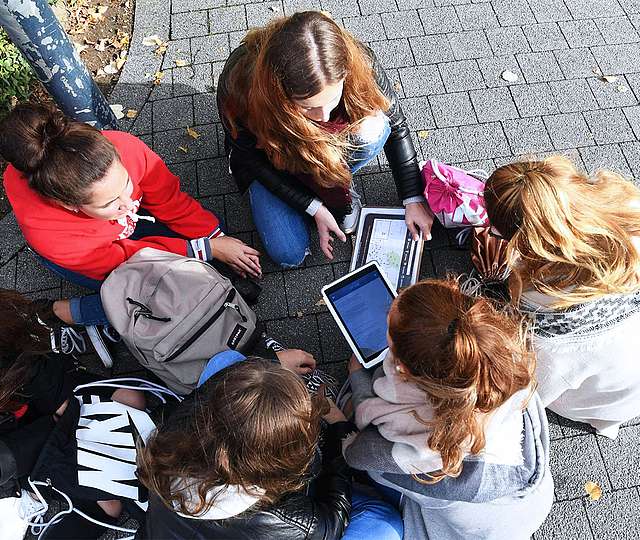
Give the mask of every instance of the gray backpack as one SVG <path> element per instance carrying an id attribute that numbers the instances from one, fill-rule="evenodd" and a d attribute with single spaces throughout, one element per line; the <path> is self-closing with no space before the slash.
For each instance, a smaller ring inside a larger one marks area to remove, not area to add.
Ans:
<path id="1" fill-rule="evenodd" d="M 153 372 L 177 393 L 188 394 L 196 387 L 201 373 L 210 358 L 220 352 L 231 349 L 244 351 L 252 345 L 256 336 L 256 316 L 230 282 L 206 262 L 150 248 L 144 248 L 111 272 L 103 284 L 100 292 L 106 315 L 133 355 L 143 366 Z"/>

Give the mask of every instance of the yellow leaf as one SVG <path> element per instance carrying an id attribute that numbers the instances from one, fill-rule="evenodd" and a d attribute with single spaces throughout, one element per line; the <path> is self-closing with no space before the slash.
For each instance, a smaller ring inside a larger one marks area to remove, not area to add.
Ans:
<path id="1" fill-rule="evenodd" d="M 154 85 L 158 85 L 162 82 L 161 81 L 165 75 L 165 73 L 161 71 L 157 71 L 153 76 L 154 80 L 153 83 Z"/>
<path id="2" fill-rule="evenodd" d="M 198 139 L 201 136 L 199 132 L 190 127 L 187 127 L 186 130 L 187 134 L 192 138 L 194 139 Z"/>
<path id="3" fill-rule="evenodd" d="M 321 299 L 315 303 L 315 306 L 322 306 L 326 305 L 324 300 L 323 298 L 319 298 Z"/>
<path id="4" fill-rule="evenodd" d="M 178 149 L 179 150 L 184 153 L 188 153 L 188 148 L 183 146 L 179 146 Z"/>
<path id="5" fill-rule="evenodd" d="M 160 45 L 155 49 L 155 54 L 159 56 L 161 56 L 166 53 L 168 46 L 166 43 L 164 43 Z"/>
<path id="6" fill-rule="evenodd" d="M 596 483 L 591 481 L 585 483 L 584 488 L 589 496 L 590 500 L 595 501 L 599 500 L 602 495 L 602 490 L 600 486 Z"/>
<path id="7" fill-rule="evenodd" d="M 120 56 L 116 61 L 116 68 L 119 70 L 123 67 L 126 61 L 126 56 L 124 57 Z"/>
<path id="8" fill-rule="evenodd" d="M 183 67 L 188 65 L 190 63 L 186 60 L 182 59 L 175 59 L 175 63 L 177 67 Z"/>
<path id="9" fill-rule="evenodd" d="M 155 35 L 147 36 L 143 39 L 142 44 L 145 46 L 158 46 L 164 43 L 163 42 L 162 40 L 159 36 L 154 34 Z"/>
<path id="10" fill-rule="evenodd" d="M 426 139 L 429 135 L 429 131 L 427 130 L 418 131 L 418 137 L 422 139 Z"/>
<path id="11" fill-rule="evenodd" d="M 136 118 L 138 114 L 138 111 L 133 109 L 128 109 L 126 113 L 126 117 L 130 119 Z"/>
<path id="12" fill-rule="evenodd" d="M 617 76 L 609 75 L 603 75 L 601 78 L 604 82 L 611 83 L 615 82 L 619 79 L 618 78 Z"/>

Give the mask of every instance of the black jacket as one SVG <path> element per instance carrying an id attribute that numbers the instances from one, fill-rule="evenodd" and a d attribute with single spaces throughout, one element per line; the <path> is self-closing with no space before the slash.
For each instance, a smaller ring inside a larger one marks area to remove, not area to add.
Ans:
<path id="1" fill-rule="evenodd" d="M 299 211 L 304 212 L 316 195 L 289 173 L 276 169 L 269 161 L 265 153 L 256 147 L 256 137 L 246 129 L 240 130 L 236 139 L 232 137 L 223 112 L 223 105 L 228 95 L 233 93 L 234 89 L 229 87 L 228 82 L 230 73 L 239 60 L 246 52 L 245 46 L 241 45 L 231 53 L 220 76 L 217 91 L 217 102 L 226 137 L 225 145 L 231 151 L 230 160 L 230 168 L 241 192 L 246 191 L 251 183 L 256 179 L 277 196 Z M 400 199 L 402 200 L 423 194 L 423 187 L 416 153 L 408 126 L 397 95 L 383 68 L 377 60 L 373 51 L 370 51 L 375 79 L 382 92 L 390 102 L 390 107 L 386 114 L 390 121 L 391 133 L 384 147 L 385 153 L 391 169 Z"/>
<path id="2" fill-rule="evenodd" d="M 151 493 L 145 524 L 138 532 L 136 540 L 319 540 L 339 540 L 347 526 L 351 509 L 351 471 L 341 454 L 340 443 L 342 436 L 356 429 L 351 423 L 343 422 L 328 427 L 325 433 L 326 451 L 322 468 L 317 477 L 310 482 L 305 492 L 289 494 L 271 506 L 248 510 L 231 518 L 216 521 L 183 517 L 165 506 L 155 494 Z"/>

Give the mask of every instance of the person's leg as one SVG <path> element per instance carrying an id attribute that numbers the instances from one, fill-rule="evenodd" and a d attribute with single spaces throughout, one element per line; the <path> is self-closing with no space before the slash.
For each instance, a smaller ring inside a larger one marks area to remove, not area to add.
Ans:
<path id="1" fill-rule="evenodd" d="M 295 210 L 272 193 L 258 181 L 254 181 L 249 188 L 250 203 L 254 221 L 264 247 L 271 259 L 284 268 L 292 268 L 300 266 L 309 252 L 309 231 L 305 215 Z"/>
<path id="2" fill-rule="evenodd" d="M 82 297 L 74 297 L 69 299 L 69 308 L 73 324 L 86 326 L 97 325 L 108 325 L 109 322 L 104 309 L 101 298 L 98 294 L 95 294 Z"/>
<path id="3" fill-rule="evenodd" d="M 376 496 L 372 495 L 354 485 L 352 496 L 352 509 L 350 515 L 350 521 L 342 536 L 342 540 L 402 540 L 404 531 L 402 518 L 398 510 L 389 503 Z"/>
<path id="4" fill-rule="evenodd" d="M 44 266 L 62 278 L 72 283 L 92 290 L 99 291 L 102 281 L 90 278 L 79 273 L 62 267 L 37 254 L 38 258 Z"/>
<path id="5" fill-rule="evenodd" d="M 348 159 L 348 163 L 352 174 L 354 174 L 374 159 L 382 151 L 391 131 L 388 117 L 381 112 L 377 114 L 366 118 L 362 122 L 358 130 L 354 135 L 351 142 L 356 147 L 352 151 Z"/>

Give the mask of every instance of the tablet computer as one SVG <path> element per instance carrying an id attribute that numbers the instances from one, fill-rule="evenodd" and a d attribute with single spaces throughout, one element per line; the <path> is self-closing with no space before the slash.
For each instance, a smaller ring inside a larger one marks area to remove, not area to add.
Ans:
<path id="1" fill-rule="evenodd" d="M 322 293 L 326 305 L 335 320 L 357 359 L 367 368 L 374 366 L 383 360 L 387 351 L 387 314 L 397 294 L 377 263 L 371 262 L 353 271 L 324 287 Z"/>

